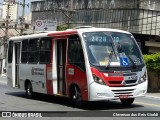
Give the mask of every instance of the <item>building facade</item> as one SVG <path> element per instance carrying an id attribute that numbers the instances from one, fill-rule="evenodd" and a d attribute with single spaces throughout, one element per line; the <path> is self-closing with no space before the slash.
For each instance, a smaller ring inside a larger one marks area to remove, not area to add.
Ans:
<path id="1" fill-rule="evenodd" d="M 159 13 L 160 15 L 159 9 L 160 11 L 160 1 L 156 0 L 47 0 L 43 1 L 32 1 L 31 7 L 32 13 L 32 18 L 33 22 L 38 19 L 48 19 L 57 20 L 59 25 L 63 24 L 68 22 L 68 21 L 67 17 L 63 14 L 64 10 L 72 10 L 76 11 L 72 14 L 72 18 L 69 22 L 71 23 L 73 27 L 81 25 L 88 25 L 100 27 L 105 27 L 116 28 L 120 29 L 127 30 L 133 33 L 144 34 L 158 35 L 160 34 L 159 29 L 160 22 L 157 20 L 160 19 Z M 65 9 L 62 10 L 58 9 L 60 8 Z M 70 3 L 73 2 L 72 4 Z"/>
<path id="2" fill-rule="evenodd" d="M 148 53 L 149 51 L 149 47 L 153 48 L 156 52 L 160 51 L 159 46 L 158 48 L 153 45 L 158 43 L 151 44 L 146 42 L 147 41 L 151 40 L 156 41 L 160 41 L 160 2 L 159 0 L 32 0 L 31 3 L 32 19 L 32 23 L 34 26 L 34 22 L 38 19 L 43 20 L 47 19 L 52 20 L 57 20 L 58 26 L 66 24 L 71 26 L 70 27 L 82 26 L 87 25 L 98 27 L 105 27 L 119 29 L 126 30 L 132 33 L 133 33 L 136 38 L 140 43 L 142 50 L 143 53 Z"/>
<path id="3" fill-rule="evenodd" d="M 9 10 L 8 7 L 8 2 L 3 2 L 3 4 L 4 4 L 2 8 L 3 8 L 2 17 L 4 19 L 6 19 L 7 13 L 8 11 L 9 13 L 10 19 L 16 21 L 18 17 L 18 4 L 16 4 L 10 3 L 9 6 Z"/>

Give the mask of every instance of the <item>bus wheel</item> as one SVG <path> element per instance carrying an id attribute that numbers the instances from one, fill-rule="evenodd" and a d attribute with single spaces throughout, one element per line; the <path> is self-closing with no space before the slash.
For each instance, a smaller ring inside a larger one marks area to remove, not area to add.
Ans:
<path id="1" fill-rule="evenodd" d="M 82 96 L 79 88 L 75 86 L 72 92 L 73 92 L 72 95 L 72 100 L 74 107 L 80 108 L 81 106 L 82 108 Z"/>
<path id="2" fill-rule="evenodd" d="M 131 105 L 134 101 L 134 98 L 129 98 L 127 99 L 120 99 L 123 105 L 127 106 Z"/>
<path id="3" fill-rule="evenodd" d="M 28 82 L 26 85 L 26 92 L 27 98 L 31 99 L 32 97 L 33 99 L 33 91 L 31 83 Z"/>

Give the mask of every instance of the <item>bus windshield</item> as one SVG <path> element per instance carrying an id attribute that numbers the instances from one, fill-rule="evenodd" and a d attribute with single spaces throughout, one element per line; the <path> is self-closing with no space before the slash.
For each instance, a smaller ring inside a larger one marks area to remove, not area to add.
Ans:
<path id="1" fill-rule="evenodd" d="M 87 50 L 88 53 L 88 57 L 91 64 L 97 66 L 136 66 L 141 65 L 143 64 L 143 60 L 142 55 L 135 41 L 134 37 L 130 34 L 125 33 L 113 32 L 104 31 L 102 32 L 87 32 L 83 33 L 83 36 Z M 126 62 L 126 64 L 123 63 Z"/>

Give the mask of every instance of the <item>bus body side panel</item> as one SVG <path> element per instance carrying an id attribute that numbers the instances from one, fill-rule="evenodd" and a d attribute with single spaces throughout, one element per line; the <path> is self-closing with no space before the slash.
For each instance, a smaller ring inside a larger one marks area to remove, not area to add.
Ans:
<path id="1" fill-rule="evenodd" d="M 33 91 L 36 92 L 43 93 L 47 93 L 46 90 L 46 65 L 44 64 L 20 64 L 20 77 L 19 75 L 20 81 L 20 88 L 24 89 L 24 86 L 25 80 L 30 80 L 30 81 L 32 85 Z"/>
<path id="2" fill-rule="evenodd" d="M 15 74 L 16 76 L 15 67 L 15 63 L 16 65 L 15 60 L 15 43 L 13 46 L 13 53 L 12 66 L 12 86 L 15 87 L 16 87 L 15 84 Z"/>
<path id="3" fill-rule="evenodd" d="M 56 61 L 56 57 L 55 52 L 56 54 L 55 50 L 56 51 L 55 41 L 52 40 L 52 47 L 51 58 L 50 62 L 51 60 L 51 64 L 47 64 L 46 67 L 46 82 L 47 94 L 54 95 L 52 94 L 57 94 L 57 74 Z"/>
<path id="4" fill-rule="evenodd" d="M 13 80 L 12 75 L 13 74 L 12 71 L 13 73 L 12 69 L 13 71 L 12 64 L 12 63 L 8 63 L 7 68 L 7 78 L 8 80 L 7 85 L 8 85 L 12 87 L 13 87 L 13 83 L 12 80 L 13 82 L 12 78 Z"/>
<path id="5" fill-rule="evenodd" d="M 46 67 L 46 84 L 47 94 L 53 95 L 54 90 L 53 92 L 53 86 L 52 73 L 52 65 L 51 64 L 47 64 Z"/>
<path id="6" fill-rule="evenodd" d="M 20 82 L 20 88 L 25 90 L 25 80 L 31 80 L 29 78 L 31 77 L 27 77 L 27 74 L 29 69 L 28 65 L 29 66 L 28 64 L 20 64 L 19 68 L 20 70 L 20 75 L 19 76 L 20 80 L 19 84 Z M 32 88 L 34 92 L 34 88 L 32 84 Z M 24 68 L 25 68 L 25 69 L 24 70 Z"/>
<path id="7" fill-rule="evenodd" d="M 8 85 L 12 87 L 13 87 L 13 83 L 12 76 L 13 72 L 12 74 L 13 67 L 12 69 L 12 63 L 8 63 L 9 55 L 8 57 L 9 53 L 9 49 L 10 45 L 9 47 L 9 41 L 8 43 L 7 56 L 6 63 L 7 61 L 7 72 L 6 70 L 7 74 L 7 80 L 8 78 L 7 85 Z M 13 52 L 12 54 L 12 61 L 13 59 Z M 12 49 L 13 51 L 13 48 Z"/>
<path id="8" fill-rule="evenodd" d="M 89 62 L 85 59 L 87 58 L 86 52 L 84 48 L 85 46 L 82 40 L 81 42 L 81 44 L 82 46 L 85 64 L 84 68 L 86 69 L 82 70 L 82 68 L 78 67 L 78 66 L 67 63 L 66 66 L 66 79 L 67 91 L 67 95 L 70 95 L 70 90 L 71 84 L 75 84 L 78 85 L 79 89 L 80 87 L 80 91 L 82 95 L 82 100 L 87 101 L 88 101 L 89 97 L 88 99 L 89 94 L 88 96 L 89 92 L 88 94 L 88 86 L 87 75 L 88 67 L 86 67 L 86 61 L 87 63 Z M 80 37 L 79 33 L 78 36 Z M 79 39 L 81 40 L 83 39 Z M 67 49 L 68 51 L 68 48 Z"/>
<path id="9" fill-rule="evenodd" d="M 56 41 L 52 40 L 52 47 L 53 45 L 52 50 L 52 56 L 53 54 L 52 59 L 52 77 L 51 75 L 52 79 L 53 89 L 53 94 L 57 94 L 58 93 L 58 89 L 57 86 L 58 88 L 57 79 L 57 64 L 56 57 L 57 59 L 56 50 L 57 48 L 56 47 L 57 43 L 56 45 Z"/>
<path id="10" fill-rule="evenodd" d="M 79 31 L 79 35 L 81 39 L 81 42 L 83 50 L 84 55 L 85 65 L 86 73 L 85 71 L 86 77 L 86 82 L 87 96 L 87 101 L 90 101 L 90 84 L 94 82 L 91 70 L 91 68 L 88 57 L 87 50 L 85 44 L 85 43 L 82 37 L 82 33 L 80 32 Z"/>
<path id="11" fill-rule="evenodd" d="M 52 78 L 53 90 L 53 94 L 57 94 L 58 92 L 58 90 L 57 85 L 58 87 L 57 78 L 57 61 L 56 60 L 57 56 L 56 52 L 57 54 L 56 50 L 57 50 L 56 44 L 57 46 L 57 41 L 52 40 Z"/>
<path id="12" fill-rule="evenodd" d="M 88 93 L 87 84 L 86 71 L 84 71 L 77 67 L 73 65 L 68 64 L 66 68 L 66 72 L 67 86 L 68 89 L 67 92 L 69 95 L 69 89 L 71 84 L 73 83 L 77 84 L 80 88 L 82 95 L 82 99 L 85 101 L 89 100 L 88 99 Z"/>
<path id="13" fill-rule="evenodd" d="M 17 42 L 13 42 L 13 50 L 12 63 L 8 63 L 7 68 L 7 73 L 8 81 L 8 85 L 14 87 L 12 88 L 16 88 L 20 86 L 16 86 L 16 75 L 20 74 L 18 72 L 17 74 L 15 68 L 16 70 L 16 43 L 21 43 L 19 42 L 15 41 Z"/>

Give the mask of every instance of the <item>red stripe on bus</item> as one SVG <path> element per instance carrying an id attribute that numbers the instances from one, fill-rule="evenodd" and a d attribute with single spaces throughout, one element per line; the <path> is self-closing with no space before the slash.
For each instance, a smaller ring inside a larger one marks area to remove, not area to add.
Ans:
<path id="1" fill-rule="evenodd" d="M 59 31 L 52 33 L 50 33 L 47 35 L 53 37 L 58 36 L 63 36 L 68 35 L 66 36 L 70 35 L 79 33 L 75 30 L 71 31 Z"/>
<path id="2" fill-rule="evenodd" d="M 51 72 L 52 72 L 52 65 L 50 64 L 46 64 L 46 82 L 47 94 L 53 95 L 53 83 L 52 79 L 49 79 L 48 77 L 48 73 Z"/>
<path id="3" fill-rule="evenodd" d="M 123 81 L 124 79 L 124 77 L 122 76 L 113 76 L 115 77 L 111 76 L 113 77 L 103 77 L 106 79 L 104 80 L 108 80 L 113 81 L 111 80 L 116 81 Z"/>
<path id="4" fill-rule="evenodd" d="M 109 84 L 110 87 L 121 87 L 125 85 L 119 84 Z"/>
<path id="5" fill-rule="evenodd" d="M 91 68 L 92 74 L 93 74 L 102 79 L 104 80 L 102 81 L 104 81 L 106 85 L 111 86 L 124 86 L 121 84 L 124 79 L 123 73 L 121 73 L 117 74 L 117 72 L 115 75 L 115 73 L 103 73 L 99 72 L 96 68 Z M 111 75 L 112 74 L 113 76 L 107 76 L 110 74 Z M 118 75 L 116 77 L 116 74 Z"/>
<path id="6" fill-rule="evenodd" d="M 54 62 L 53 61 L 53 57 L 54 45 L 54 41 L 52 39 L 52 43 L 51 41 L 52 45 L 52 47 L 50 57 L 51 55 L 50 59 L 50 63 Z"/>

